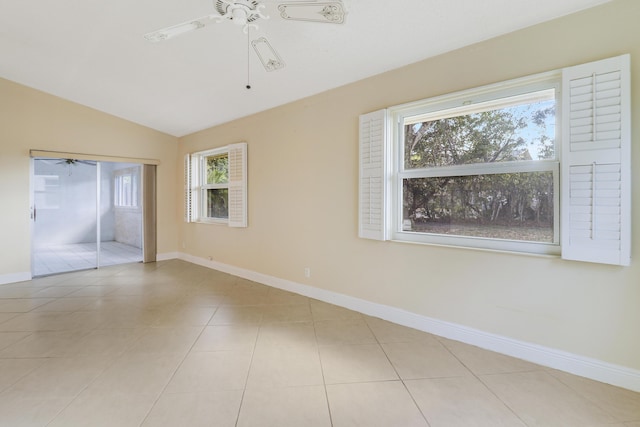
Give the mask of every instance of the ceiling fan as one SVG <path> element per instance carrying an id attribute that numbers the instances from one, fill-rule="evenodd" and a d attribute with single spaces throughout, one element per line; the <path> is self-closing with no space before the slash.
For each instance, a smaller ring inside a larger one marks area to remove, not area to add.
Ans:
<path id="1" fill-rule="evenodd" d="M 83 164 L 91 166 L 95 166 L 97 162 L 93 161 L 81 160 L 75 159 L 67 158 L 65 159 L 61 159 L 54 163 L 57 165 L 66 165 L 68 169 L 68 175 L 71 176 L 72 174 L 72 168 L 79 165 L 79 164 Z"/>
<path id="2" fill-rule="evenodd" d="M 144 38 L 151 42 L 160 42 L 194 30 L 200 29 L 213 23 L 221 23 L 225 21 L 230 21 L 242 28 L 255 52 L 266 71 L 274 71 L 284 68 L 285 64 L 279 55 L 264 36 L 250 41 L 249 29 L 257 29 L 259 20 L 265 20 L 270 18 L 264 12 L 266 5 L 264 0 L 213 0 L 216 13 L 211 14 L 145 34 Z M 326 1 L 305 0 L 279 3 L 277 7 L 280 17 L 286 20 L 292 20 L 323 23 L 343 24 L 346 13 L 342 0 Z M 247 84 L 247 90 L 251 86 Z"/>

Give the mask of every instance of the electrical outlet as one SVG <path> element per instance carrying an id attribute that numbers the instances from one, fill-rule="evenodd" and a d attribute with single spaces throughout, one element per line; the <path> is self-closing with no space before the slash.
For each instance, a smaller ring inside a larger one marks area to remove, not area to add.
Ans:
<path id="1" fill-rule="evenodd" d="M 304 272 L 305 277 L 310 278 L 311 276 L 311 269 L 309 267 L 305 267 Z"/>

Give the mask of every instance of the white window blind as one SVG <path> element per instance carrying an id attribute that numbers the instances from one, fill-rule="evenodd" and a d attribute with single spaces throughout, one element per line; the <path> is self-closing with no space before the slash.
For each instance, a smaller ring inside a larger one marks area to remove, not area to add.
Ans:
<path id="1" fill-rule="evenodd" d="M 191 187 L 191 159 L 189 154 L 186 154 L 184 158 L 184 222 L 191 222 L 192 218 L 192 214 Z"/>
<path id="2" fill-rule="evenodd" d="M 359 237 L 377 240 L 386 240 L 386 201 L 387 197 L 386 188 L 388 138 L 387 133 L 387 110 L 381 110 L 360 116 L 359 125 L 359 213 Z"/>
<path id="3" fill-rule="evenodd" d="M 631 218 L 630 167 L 630 55 L 625 55 L 604 60 L 563 69 L 563 130 L 561 174 L 562 185 L 561 206 L 561 235 L 562 255 L 564 259 L 622 265 L 630 265 Z"/>
<path id="4" fill-rule="evenodd" d="M 197 197 L 193 194 L 197 192 L 196 183 L 194 176 L 197 172 L 197 160 L 189 154 L 186 154 L 184 158 L 184 222 L 193 222 L 197 220 Z"/>
<path id="5" fill-rule="evenodd" d="M 247 143 L 238 143 L 229 145 L 229 214 L 228 226 L 232 227 L 247 227 Z"/>

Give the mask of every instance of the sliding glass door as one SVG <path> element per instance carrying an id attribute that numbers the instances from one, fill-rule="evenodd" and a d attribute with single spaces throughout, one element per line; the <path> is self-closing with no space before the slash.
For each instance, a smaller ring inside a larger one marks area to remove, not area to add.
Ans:
<path id="1" fill-rule="evenodd" d="M 68 159 L 35 158 L 33 162 L 32 189 L 32 217 L 33 221 L 32 242 L 32 275 L 37 276 L 79 270 L 142 260 L 142 212 L 140 200 L 141 188 L 140 172 L 142 165 L 134 164 Z"/>

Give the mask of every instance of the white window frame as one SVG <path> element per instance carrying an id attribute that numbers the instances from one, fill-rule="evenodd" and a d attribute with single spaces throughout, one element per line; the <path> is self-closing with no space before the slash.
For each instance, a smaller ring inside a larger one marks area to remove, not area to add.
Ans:
<path id="1" fill-rule="evenodd" d="M 208 184 L 206 176 L 207 171 L 206 160 L 209 157 L 227 156 L 227 162 L 229 162 L 229 151 L 227 147 L 223 147 L 221 148 L 213 149 L 197 153 L 196 154 L 198 163 L 197 168 L 198 174 L 197 178 L 199 198 L 200 199 L 198 216 L 199 222 L 212 223 L 227 224 L 229 211 L 227 205 L 227 218 L 217 217 L 211 217 L 207 216 L 207 190 L 212 189 L 225 189 L 229 190 L 229 182 L 218 184 Z"/>
<path id="2" fill-rule="evenodd" d="M 431 244 L 550 255 L 560 255 L 559 237 L 560 199 L 560 187 L 561 105 L 560 93 L 561 73 L 551 72 L 498 84 L 459 92 L 389 108 L 389 113 L 391 124 L 391 159 L 390 174 L 391 194 L 390 217 L 388 234 L 392 240 L 407 242 Z M 403 230 L 402 217 L 403 199 L 402 195 L 403 179 L 455 176 L 463 176 L 521 172 L 552 172 L 554 185 L 554 207 L 553 242 L 533 242 L 468 236 L 435 234 Z M 540 160 L 461 165 L 404 170 L 404 128 L 405 124 L 456 116 L 495 109 L 510 105 L 520 100 L 534 100 L 537 93 L 549 90 L 555 91 L 556 113 L 555 146 L 556 159 L 550 160 Z"/>
<path id="3" fill-rule="evenodd" d="M 134 210 L 136 211 L 140 209 L 140 167 L 132 167 L 114 171 L 113 174 L 114 189 L 113 193 L 114 197 L 114 207 L 119 210 Z M 130 203 L 128 204 L 123 204 L 122 200 L 126 198 L 124 194 L 125 190 L 122 185 L 122 179 L 126 176 L 131 176 L 131 188 L 125 191 L 129 193 Z"/>
<path id="4" fill-rule="evenodd" d="M 230 227 L 247 227 L 247 143 L 241 142 L 185 155 L 185 222 L 226 225 Z M 217 189 L 228 188 L 228 218 L 222 218 L 208 217 L 206 204 L 207 190 L 212 188 Z M 228 182 L 223 184 L 206 184 L 206 157 L 228 155 Z"/>
<path id="5" fill-rule="evenodd" d="M 482 101 L 486 94 L 504 90 L 508 92 L 522 85 L 535 84 L 536 78 L 543 82 L 551 78 L 561 80 L 560 99 L 556 106 L 556 149 L 560 165 L 560 214 L 559 218 L 561 259 L 626 266 L 631 263 L 631 116 L 631 86 L 630 55 L 626 54 L 534 76 L 363 114 L 359 119 L 359 192 L 358 237 L 382 241 L 398 238 L 401 231 L 398 192 L 399 150 L 393 150 L 393 135 L 399 135 L 399 116 L 408 115 L 417 105 L 421 108 L 444 101 L 457 103 L 457 108 Z M 434 240 L 427 243 L 460 246 L 468 242 L 448 238 L 443 244 Z M 491 239 L 475 239 L 482 244 L 473 247 L 489 250 L 497 248 L 486 243 Z M 502 247 L 497 249 L 518 252 L 523 248 Z M 548 253 L 534 249 L 523 253 Z"/>

